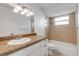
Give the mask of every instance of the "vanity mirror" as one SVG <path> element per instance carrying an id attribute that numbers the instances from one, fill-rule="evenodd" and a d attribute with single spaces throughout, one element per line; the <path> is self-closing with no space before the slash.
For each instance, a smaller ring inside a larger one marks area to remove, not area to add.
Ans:
<path id="1" fill-rule="evenodd" d="M 2 37 L 10 35 L 23 34 L 31 34 L 32 33 L 33 35 L 34 31 L 34 15 L 33 15 L 29 17 L 27 17 L 18 13 L 14 13 L 13 11 L 14 7 L 13 7 L 8 4 L 0 4 L 0 37 Z"/>

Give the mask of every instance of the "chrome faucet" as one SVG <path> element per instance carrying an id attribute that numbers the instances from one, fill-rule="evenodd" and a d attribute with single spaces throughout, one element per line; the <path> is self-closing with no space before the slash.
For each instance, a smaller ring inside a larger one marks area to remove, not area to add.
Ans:
<path id="1" fill-rule="evenodd" d="M 20 39 L 21 38 L 20 35 L 20 33 L 16 38 L 16 39 Z"/>

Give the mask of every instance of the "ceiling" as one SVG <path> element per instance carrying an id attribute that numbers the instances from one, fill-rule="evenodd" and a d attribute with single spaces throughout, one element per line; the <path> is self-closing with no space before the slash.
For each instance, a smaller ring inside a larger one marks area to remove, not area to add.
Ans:
<path id="1" fill-rule="evenodd" d="M 46 16 L 51 17 L 60 15 L 68 13 L 73 12 L 76 10 L 76 5 L 78 4 L 72 3 L 37 3 L 39 4 L 35 4 L 40 7 L 46 15 Z"/>
<path id="2" fill-rule="evenodd" d="M 77 4 L 73 3 L 22 3 L 26 6 L 28 5 L 26 4 L 39 7 L 44 13 L 46 16 L 51 17 L 60 15 L 70 13 L 75 11 L 76 9 Z M 12 5 L 11 3 L 10 5 Z"/>

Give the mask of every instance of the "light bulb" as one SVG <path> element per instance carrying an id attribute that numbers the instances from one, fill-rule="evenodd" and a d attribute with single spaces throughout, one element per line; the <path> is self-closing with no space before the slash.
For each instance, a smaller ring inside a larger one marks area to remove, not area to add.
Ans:
<path id="1" fill-rule="evenodd" d="M 29 15 L 31 14 L 26 14 L 27 17 L 31 16 Z"/>
<path id="2" fill-rule="evenodd" d="M 30 12 L 28 10 L 28 9 L 25 8 L 23 11 L 26 13 Z"/>
<path id="3" fill-rule="evenodd" d="M 35 14 L 31 11 L 30 10 L 30 15 L 34 15 Z"/>
<path id="4" fill-rule="evenodd" d="M 18 11 L 16 8 L 12 11 L 18 13 L 19 13 L 19 9 Z"/>
<path id="5" fill-rule="evenodd" d="M 23 9 L 22 6 L 19 5 L 15 8 L 18 9 L 20 11 L 24 10 Z"/>
<path id="6" fill-rule="evenodd" d="M 24 15 L 25 15 L 25 12 L 23 11 L 19 14 Z"/>

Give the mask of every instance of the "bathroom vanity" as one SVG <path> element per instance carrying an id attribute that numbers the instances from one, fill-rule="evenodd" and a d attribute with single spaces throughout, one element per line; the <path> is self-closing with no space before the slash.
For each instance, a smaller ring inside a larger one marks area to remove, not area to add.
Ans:
<path id="1" fill-rule="evenodd" d="M 31 38 L 31 41 L 23 44 L 15 45 L 10 45 L 7 43 L 11 41 L 12 40 L 8 40 L 0 41 L 0 49 L 1 53 L 0 51 L 0 56 L 47 56 L 48 54 L 48 45 L 47 47 L 48 39 L 47 38 L 42 36 L 32 35 L 33 36 L 28 36 L 23 38 Z"/>
<path id="2" fill-rule="evenodd" d="M 47 56 L 49 54 L 47 53 L 48 49 L 47 44 L 48 40 L 46 39 L 44 40 L 43 40 L 30 46 L 16 52 L 9 55 L 10 56 Z"/>

